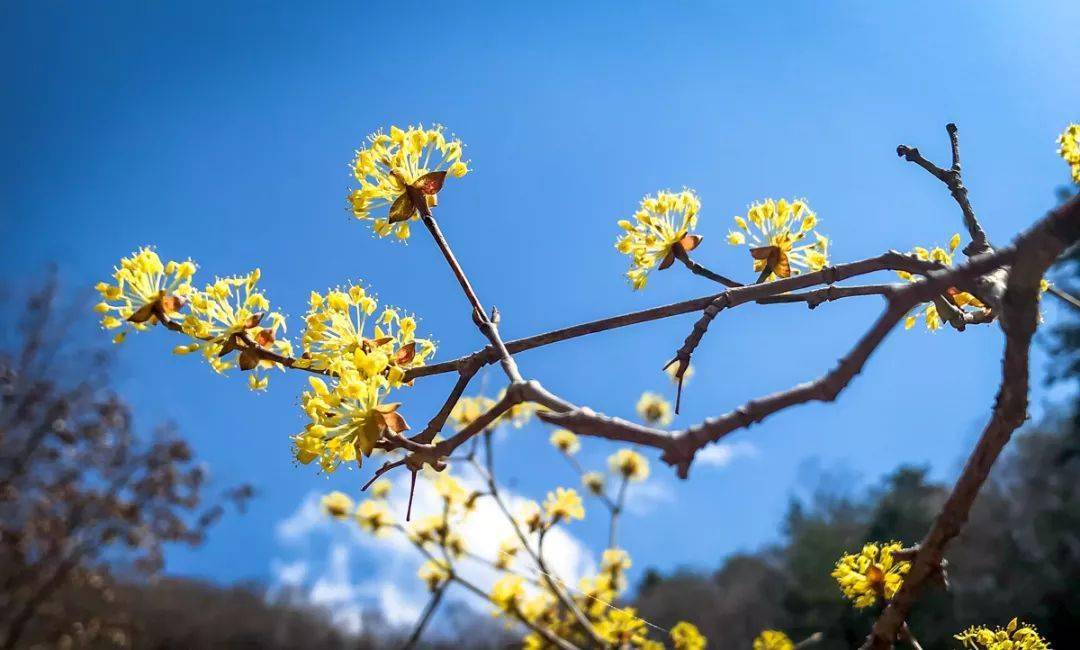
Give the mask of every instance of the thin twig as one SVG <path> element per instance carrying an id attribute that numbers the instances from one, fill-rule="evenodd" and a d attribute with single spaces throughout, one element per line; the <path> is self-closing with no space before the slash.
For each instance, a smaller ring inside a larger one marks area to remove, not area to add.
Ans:
<path id="1" fill-rule="evenodd" d="M 604 318 L 506 342 L 506 347 L 511 355 L 571 339 L 637 324 L 705 310 L 717 297 L 717 293 L 706 296 Z M 894 251 L 842 266 L 860 271 L 843 277 L 850 277 L 885 270 L 899 270 L 920 274 L 944 268 L 941 264 L 924 261 Z M 409 369 L 404 377 L 406 381 L 426 376 L 458 371 L 463 364 L 472 363 L 478 360 L 484 364 L 494 363 L 499 358 L 494 349 L 489 346 L 472 354 L 435 364 Z M 760 289 L 760 299 L 819 284 L 830 283 L 838 280 L 828 280 L 823 271 L 817 274 L 805 274 L 791 279 L 802 278 L 796 286 L 780 284 L 783 280 L 761 285 L 747 285 L 751 287 L 771 287 L 767 289 Z"/>
<path id="2" fill-rule="evenodd" d="M 969 257 L 985 253 L 992 250 L 986 235 L 978 221 L 969 199 L 967 189 L 963 184 L 960 161 L 957 127 L 952 122 L 945 126 L 951 141 L 952 159 L 952 167 L 947 170 L 937 166 L 922 156 L 917 148 L 901 145 L 897 147 L 897 155 L 920 166 L 945 184 L 962 211 L 964 225 L 972 241 L 962 251 Z"/>
<path id="3" fill-rule="evenodd" d="M 619 517 L 624 507 L 626 491 L 629 480 L 627 476 L 623 474 L 615 502 L 611 508 L 609 529 L 608 548 L 612 549 L 617 548 L 617 528 Z"/>
<path id="4" fill-rule="evenodd" d="M 441 601 L 445 591 L 446 583 L 436 588 L 432 594 L 413 631 L 406 643 L 402 646 L 403 650 L 408 650 L 415 647 L 422 635 L 425 628 Z"/>
<path id="5" fill-rule="evenodd" d="M 473 308 L 473 318 L 481 332 L 487 337 L 497 353 L 501 364 L 510 382 L 521 382 L 522 378 L 514 360 L 504 344 L 499 334 L 495 314 L 489 317 L 464 272 L 453 253 L 446 239 L 433 216 L 429 212 L 422 215 L 422 220 L 453 272 L 466 296 Z"/>
<path id="6" fill-rule="evenodd" d="M 1050 285 L 1047 290 L 1050 293 L 1068 305 L 1075 309 L 1080 310 L 1080 299 L 1061 289 L 1055 285 Z"/>
<path id="7" fill-rule="evenodd" d="M 680 245 L 675 245 L 672 249 L 676 258 L 689 270 L 694 274 L 701 276 L 730 288 L 738 287 L 743 285 L 720 274 L 716 273 L 693 260 L 689 256 Z"/>

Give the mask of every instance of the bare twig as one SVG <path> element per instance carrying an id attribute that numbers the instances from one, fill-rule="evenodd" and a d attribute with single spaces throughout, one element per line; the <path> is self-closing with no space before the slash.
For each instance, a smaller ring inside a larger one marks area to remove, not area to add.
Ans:
<path id="1" fill-rule="evenodd" d="M 1061 289 L 1055 285 L 1050 285 L 1047 290 L 1050 293 L 1072 308 L 1080 310 L 1080 299 Z"/>
<path id="2" fill-rule="evenodd" d="M 511 382 L 521 382 L 522 378 L 514 360 L 501 339 L 497 326 L 496 311 L 490 318 L 484 309 L 463 270 L 434 218 L 424 205 L 422 220 L 453 272 L 466 296 L 473 308 L 473 318 L 481 332 L 488 338 L 498 355 L 499 360 L 507 376 Z"/>
<path id="3" fill-rule="evenodd" d="M 732 280 L 724 276 L 714 272 L 691 259 L 686 251 L 680 245 L 676 244 L 672 249 L 676 258 L 689 270 L 694 274 L 708 279 L 731 288 L 742 286 L 742 283 Z"/>
<path id="4" fill-rule="evenodd" d="M 917 164 L 945 184 L 962 211 L 964 224 L 972 241 L 962 250 L 969 257 L 985 253 L 992 249 L 970 203 L 967 189 L 963 184 L 960 161 L 958 134 L 956 124 L 949 123 L 946 127 L 951 142 L 952 158 L 952 167 L 947 170 L 937 166 L 923 157 L 917 148 L 901 145 L 897 147 L 897 155 Z"/>

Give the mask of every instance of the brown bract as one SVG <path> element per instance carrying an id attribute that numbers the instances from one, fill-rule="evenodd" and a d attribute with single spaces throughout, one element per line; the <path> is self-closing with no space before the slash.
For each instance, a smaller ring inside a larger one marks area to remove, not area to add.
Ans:
<path id="1" fill-rule="evenodd" d="M 434 196 L 442 189 L 447 172 L 442 170 L 425 174 L 411 184 L 405 183 L 400 175 L 395 174 L 405 187 L 405 191 L 394 201 L 389 212 L 388 222 L 392 224 L 409 220 L 419 211 L 423 216 L 430 216 L 430 210 L 425 197 L 429 195 Z"/>

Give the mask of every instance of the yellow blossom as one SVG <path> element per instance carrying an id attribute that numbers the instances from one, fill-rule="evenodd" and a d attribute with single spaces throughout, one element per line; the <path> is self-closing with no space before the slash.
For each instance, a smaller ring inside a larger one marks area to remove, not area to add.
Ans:
<path id="1" fill-rule="evenodd" d="M 619 474 L 631 481 L 644 481 L 649 475 L 649 468 L 648 461 L 641 455 L 630 449 L 621 449 L 609 457 L 608 462 L 612 472 Z"/>
<path id="2" fill-rule="evenodd" d="M 1006 627 L 993 630 L 987 627 L 972 627 L 954 637 L 962 643 L 964 648 L 971 650 L 1049 650 L 1050 646 L 1037 632 L 1033 627 L 1019 622 L 1014 617 Z"/>
<path id="3" fill-rule="evenodd" d="M 509 423 L 515 428 L 520 428 L 525 425 L 540 408 L 537 404 L 526 402 L 515 404 L 508 409 L 496 420 L 495 425 L 502 423 Z M 498 395 L 496 401 L 502 400 L 505 396 L 507 390 L 503 389 Z"/>
<path id="4" fill-rule="evenodd" d="M 430 591 L 435 591 L 447 582 L 450 578 L 449 568 L 443 560 L 433 559 L 426 562 L 418 569 L 418 577 L 425 582 Z"/>
<path id="5" fill-rule="evenodd" d="M 515 538 L 503 540 L 498 548 L 496 558 L 494 562 L 497 568 L 504 569 L 508 569 L 515 558 L 520 548 L 520 542 Z"/>
<path id="6" fill-rule="evenodd" d="M 637 412 L 642 419 L 650 425 L 659 426 L 666 426 L 673 420 L 673 413 L 671 404 L 660 395 L 652 392 L 647 391 L 643 392 L 636 406 Z"/>
<path id="7" fill-rule="evenodd" d="M 371 454 L 377 442 L 388 432 L 400 433 L 409 428 L 403 417 L 397 413 L 398 403 L 385 404 L 383 398 L 387 388 L 385 383 L 365 377 L 351 369 L 338 378 L 331 388 L 316 376 L 309 379 L 312 389 L 301 394 L 301 408 L 311 421 L 300 434 L 293 437 L 295 455 L 300 462 L 305 464 L 317 459 L 325 472 L 333 472 L 340 463 L 356 461 L 359 465 L 362 456 Z"/>
<path id="8" fill-rule="evenodd" d="M 629 555 L 625 550 L 614 548 L 604 549 L 601 561 L 601 567 L 603 571 L 618 573 L 628 570 L 632 565 Z"/>
<path id="9" fill-rule="evenodd" d="M 507 613 L 516 611 L 525 595 L 523 580 L 519 575 L 506 575 L 494 583 L 489 598 L 497 609 L 496 614 Z"/>
<path id="10" fill-rule="evenodd" d="M 822 269 L 828 264 L 829 239 L 816 231 L 817 217 L 804 200 L 774 200 L 770 199 L 750 205 L 746 217 L 735 216 L 736 229 L 730 232 L 728 238 L 729 245 L 749 245 L 754 271 L 763 272 L 767 267 L 772 270 L 765 280 L 789 277 L 804 270 L 815 271 Z"/>
<path id="11" fill-rule="evenodd" d="M 292 355 L 292 344 L 281 336 L 285 330 L 285 317 L 281 314 L 270 310 L 270 304 L 264 293 L 256 287 L 262 275 L 258 268 L 245 275 L 218 278 L 202 290 L 193 292 L 190 297 L 190 310 L 181 323 L 181 331 L 200 342 L 192 346 L 201 349 L 204 358 L 215 372 L 221 373 L 237 365 L 243 370 L 261 370 L 275 367 L 283 369 L 281 365 L 259 356 L 260 352 L 267 351 L 284 356 Z M 252 389 L 266 388 L 261 379 L 250 385 Z M 235 351 L 237 356 L 231 358 L 226 356 Z"/>
<path id="12" fill-rule="evenodd" d="M 904 577 L 910 569 L 910 561 L 894 561 L 892 554 L 902 548 L 901 543 L 893 542 L 885 545 L 866 544 L 859 553 L 845 555 L 838 561 L 834 570 L 831 574 L 837 581 L 845 596 L 851 600 L 856 608 L 868 607 L 876 603 L 879 599 L 890 600 L 900 588 Z"/>
<path id="13" fill-rule="evenodd" d="M 678 623 L 671 629 L 670 634 L 673 646 L 675 650 L 704 650 L 707 646 L 707 640 L 700 632 L 697 627 L 690 623 L 683 621 Z M 755 644 L 754 650 L 759 650 Z"/>
<path id="14" fill-rule="evenodd" d="M 460 140 L 447 137 L 441 124 L 428 129 L 420 125 L 403 129 L 391 127 L 389 134 L 378 132 L 368 136 L 365 144 L 356 154 L 353 164 L 353 173 L 360 186 L 349 194 L 349 200 L 356 219 L 371 221 L 374 232 L 381 238 L 393 233 L 400 239 L 406 239 L 410 235 L 409 222 L 418 218 L 419 210 L 432 207 L 447 175 L 460 178 L 469 172 L 467 162 L 462 159 L 463 146 Z M 426 208 L 416 205 L 420 201 L 424 201 Z"/>
<path id="15" fill-rule="evenodd" d="M 582 483 L 584 487 L 597 496 L 604 494 L 605 484 L 605 477 L 603 473 L 593 471 L 582 474 Z"/>
<path id="16" fill-rule="evenodd" d="M 668 375 L 669 379 L 675 384 L 679 384 L 679 378 L 677 374 L 679 366 L 679 363 L 672 363 L 664 368 L 664 372 Z M 695 369 L 693 366 L 688 364 L 682 376 L 682 382 L 685 384 L 694 375 Z"/>
<path id="17" fill-rule="evenodd" d="M 556 523 L 561 520 L 583 519 L 585 514 L 581 499 L 575 489 L 558 487 L 554 492 L 549 492 L 544 503 L 544 508 L 547 515 Z"/>
<path id="18" fill-rule="evenodd" d="M 955 233 L 945 247 L 937 246 L 930 249 L 922 247 L 915 247 L 910 254 L 922 261 L 933 261 L 948 267 L 952 266 L 955 252 L 959 246 L 961 239 L 959 233 Z M 905 317 L 904 326 L 906 330 L 911 329 L 919 320 L 923 320 L 927 329 L 931 331 L 937 331 L 945 324 L 936 305 L 931 301 L 917 306 Z M 960 291 L 954 288 L 949 288 L 944 294 L 943 298 L 962 311 L 969 312 L 986 311 L 986 306 L 970 293 Z M 910 282 L 915 282 L 919 279 L 910 273 L 903 271 L 896 272 L 901 278 Z"/>
<path id="19" fill-rule="evenodd" d="M 1056 140 L 1060 146 L 1058 153 L 1070 167 L 1072 179 L 1074 183 L 1080 184 L 1080 124 L 1073 124 L 1069 125 Z"/>
<path id="20" fill-rule="evenodd" d="M 538 593 L 534 596 L 525 600 L 520 604 L 519 611 L 524 618 L 529 621 L 537 621 L 552 612 L 557 602 L 553 595 L 546 591 Z"/>
<path id="21" fill-rule="evenodd" d="M 396 309 L 386 308 L 376 317 L 378 302 L 362 287 L 356 284 L 322 293 L 312 292 L 302 343 L 305 355 L 294 365 L 308 369 L 328 371 L 338 376 L 331 388 L 319 378 L 311 378 L 312 390 L 301 394 L 301 406 L 311 422 L 302 433 L 293 437 L 297 459 L 304 464 L 318 459 L 324 471 L 331 472 L 342 462 L 360 461 L 363 456 L 371 454 L 379 440 L 388 433 L 397 434 L 409 429 L 404 419 L 397 411 L 399 404 L 387 402 L 390 391 L 405 386 L 404 375 L 408 369 L 422 366 L 436 347 L 429 340 L 415 338 L 415 319 L 401 315 Z"/>
<path id="22" fill-rule="evenodd" d="M 636 646 L 646 641 L 646 629 L 645 622 L 636 616 L 636 610 L 631 607 L 621 609 L 608 609 L 605 616 L 596 624 L 596 630 L 601 638 L 617 647 L 628 645 Z"/>
<path id="23" fill-rule="evenodd" d="M 192 261 L 163 263 L 155 251 L 148 247 L 144 247 L 121 259 L 113 274 L 114 284 L 102 282 L 94 286 L 103 299 L 93 309 L 102 316 L 102 327 L 106 329 L 117 329 L 125 324 L 137 330 L 143 330 L 157 323 L 161 314 L 170 319 L 179 316 L 193 290 L 190 282 L 197 267 Z"/>
<path id="24" fill-rule="evenodd" d="M 753 640 L 752 650 L 794 650 L 795 645 L 789 637 L 784 632 L 773 630 L 764 630 Z"/>
<path id="25" fill-rule="evenodd" d="M 373 499 L 384 499 L 389 493 L 391 489 L 391 483 L 385 479 L 379 479 L 372 484 L 368 490 Z"/>
<path id="26" fill-rule="evenodd" d="M 482 396 L 460 398 L 451 411 L 450 420 L 454 422 L 457 429 L 459 430 L 467 426 L 489 410 L 494 406 L 495 401 L 489 398 Z M 487 427 L 488 430 L 493 429 L 497 422 L 495 422 Z"/>
<path id="27" fill-rule="evenodd" d="M 354 502 L 349 496 L 339 491 L 335 491 L 323 496 L 320 502 L 323 510 L 327 514 L 338 519 L 343 519 L 351 513 L 354 507 Z"/>
<path id="28" fill-rule="evenodd" d="M 362 502 L 356 512 L 355 516 L 359 525 L 363 529 L 376 534 L 389 527 L 394 524 L 394 519 L 386 503 L 380 500 L 367 500 Z"/>
<path id="29" fill-rule="evenodd" d="M 535 532 L 544 527 L 542 512 L 539 505 L 535 501 L 527 500 L 522 503 L 519 509 L 518 520 L 531 532 Z"/>
<path id="30" fill-rule="evenodd" d="M 633 216 L 633 220 L 619 220 L 618 225 L 625 233 L 616 241 L 616 250 L 631 257 L 631 266 L 626 275 L 635 291 L 645 287 L 649 271 L 658 265 L 660 270 L 666 269 L 674 262 L 676 245 L 688 252 L 697 246 L 701 238 L 690 233 L 696 225 L 701 202 L 692 190 L 684 190 L 678 193 L 659 191 L 655 197 L 648 195 L 642 199 L 638 209 Z"/>
<path id="31" fill-rule="evenodd" d="M 469 494 L 457 479 L 447 472 L 440 472 L 434 481 L 434 486 L 436 491 L 444 500 L 451 507 L 464 505 L 468 498 Z"/>
<path id="32" fill-rule="evenodd" d="M 561 452 L 568 455 L 574 455 L 580 448 L 580 442 L 575 434 L 568 430 L 564 429 L 557 429 L 550 435 L 550 443 Z"/>
<path id="33" fill-rule="evenodd" d="M 396 309 L 386 308 L 375 318 L 378 302 L 360 285 L 353 284 L 346 287 L 329 290 L 324 295 L 312 291 L 309 310 L 305 318 L 305 331 L 302 337 L 303 359 L 300 365 L 306 368 L 331 371 L 337 375 L 354 369 L 366 378 L 380 377 L 379 382 L 393 388 L 401 387 L 406 370 L 422 366 L 436 350 L 433 341 L 415 337 L 416 321 L 412 316 L 404 316 Z"/>

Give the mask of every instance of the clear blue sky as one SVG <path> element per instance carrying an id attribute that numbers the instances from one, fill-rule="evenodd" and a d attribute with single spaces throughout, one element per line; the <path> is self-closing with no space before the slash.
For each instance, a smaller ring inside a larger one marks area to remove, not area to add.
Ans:
<path id="1" fill-rule="evenodd" d="M 677 269 L 653 277 L 646 292 L 632 293 L 622 277 L 626 260 L 613 249 L 616 225 L 647 191 L 693 186 L 702 197 L 700 260 L 749 281 L 745 254 L 722 243 L 733 216 L 764 196 L 806 197 L 818 212 L 838 262 L 945 240 L 959 228 L 959 213 L 939 183 L 894 155 L 897 143 L 914 144 L 939 162 L 948 154 L 944 123 L 960 124 L 967 185 L 991 238 L 1002 243 L 1053 204 L 1053 188 L 1067 177 L 1052 140 L 1080 108 L 1080 3 L 1052 3 L 747 3 L 741 8 L 699 3 L 5 3 L 0 10 L 0 46 L 5 72 L 0 269 L 5 283 L 26 283 L 55 260 L 69 282 L 89 285 L 106 275 L 119 257 L 144 244 L 156 244 L 163 256 L 195 258 L 204 277 L 261 268 L 270 300 L 297 318 L 310 290 L 362 278 L 387 300 L 416 312 L 447 360 L 481 345 L 464 302 L 431 243 L 417 236 L 407 247 L 376 240 L 345 211 L 350 156 L 365 134 L 396 122 L 441 121 L 465 140 L 475 171 L 441 196 L 440 220 L 483 299 L 503 311 L 503 334 L 511 338 L 610 314 L 706 294 L 714 287 Z M 936 478 L 952 477 L 992 404 L 1000 354 L 998 330 L 984 326 L 962 334 L 913 332 L 892 335 L 838 404 L 795 408 L 731 439 L 753 443 L 760 453 L 720 469 L 698 467 L 684 483 L 654 459 L 655 480 L 670 489 L 674 500 L 624 525 L 638 567 L 713 566 L 726 554 L 774 540 L 787 500 L 813 483 L 816 468 L 837 468 L 865 483 L 903 462 L 931 463 Z M 266 577 L 275 551 L 273 528 L 311 489 L 356 489 L 356 472 L 326 478 L 292 466 L 287 437 L 303 424 L 295 402 L 303 378 L 277 378 L 268 395 L 250 395 L 242 377 L 218 378 L 195 360 L 171 356 L 172 336 L 153 331 L 121 349 L 119 388 L 135 403 L 141 425 L 174 419 L 212 469 L 218 485 L 250 480 L 262 491 L 248 515 L 226 519 L 199 553 L 174 552 L 170 569 L 226 580 Z M 676 425 L 686 425 L 818 374 L 833 363 L 881 306 L 870 298 L 808 310 L 797 306 L 745 307 L 718 318 L 696 357 L 698 371 Z M 521 354 L 522 370 L 574 401 L 628 418 L 643 389 L 670 390 L 658 368 L 683 341 L 691 316 Z M 537 426 L 516 433 L 502 452 L 505 473 L 525 493 L 574 479 L 547 447 L 547 429 Z M 404 406 L 413 423 L 424 423 L 451 383 L 445 376 L 418 383 Z M 582 458 L 598 464 L 614 447 L 588 441 Z M 573 530 L 588 542 L 600 542 L 601 522 Z"/>

